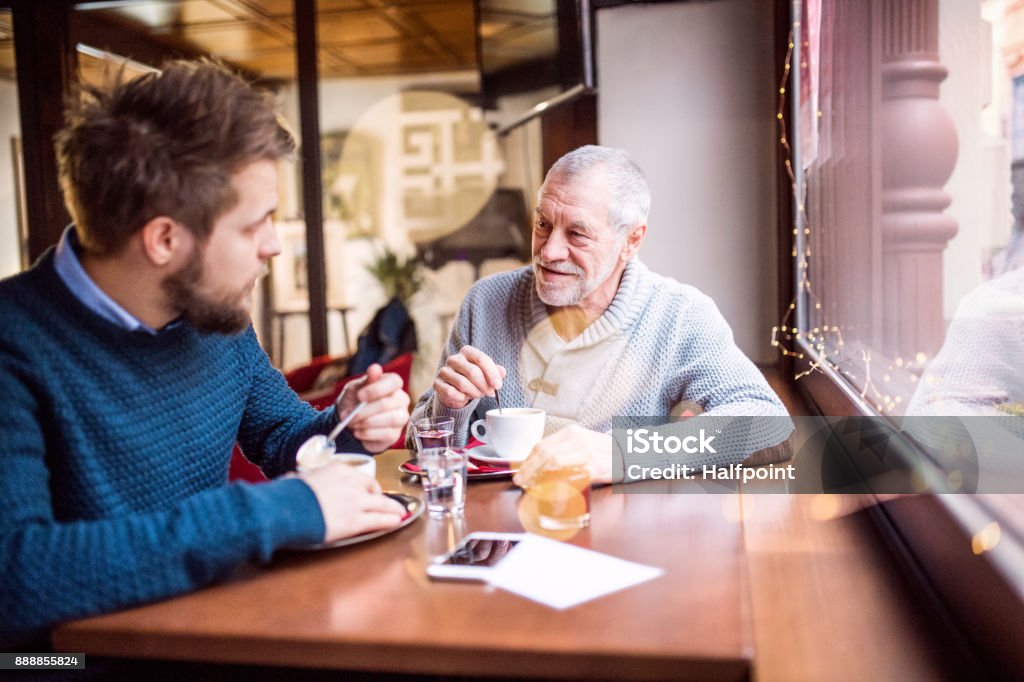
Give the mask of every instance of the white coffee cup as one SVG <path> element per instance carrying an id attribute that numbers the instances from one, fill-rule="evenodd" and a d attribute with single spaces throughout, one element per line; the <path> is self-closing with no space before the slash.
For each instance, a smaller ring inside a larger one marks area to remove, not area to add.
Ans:
<path id="1" fill-rule="evenodd" d="M 360 453 L 335 453 L 332 446 L 323 435 L 316 435 L 307 440 L 299 449 L 296 459 L 298 473 L 305 473 L 325 465 L 336 462 L 353 467 L 357 471 L 372 478 L 376 476 L 376 460 L 371 456 Z"/>
<path id="2" fill-rule="evenodd" d="M 331 456 L 330 463 L 338 463 L 352 467 L 357 471 L 366 475 L 372 478 L 376 478 L 376 461 L 372 456 L 359 453 L 339 453 Z"/>
<path id="3" fill-rule="evenodd" d="M 514 460 L 522 460 L 526 458 L 534 446 L 542 439 L 544 434 L 545 414 L 544 410 L 533 408 L 506 408 L 488 410 L 484 420 L 477 420 L 470 426 L 473 436 L 492 447 L 499 457 Z"/>

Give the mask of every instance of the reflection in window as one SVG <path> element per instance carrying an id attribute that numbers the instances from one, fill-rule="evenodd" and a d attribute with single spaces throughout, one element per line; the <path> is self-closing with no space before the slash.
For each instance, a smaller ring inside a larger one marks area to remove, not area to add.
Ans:
<path id="1" fill-rule="evenodd" d="M 798 282 L 792 307 L 773 338 L 784 351 L 802 357 L 801 375 L 820 370 L 865 413 L 881 413 L 915 444 L 895 457 L 907 465 L 915 488 L 980 494 L 935 496 L 971 535 L 972 552 L 985 555 L 1020 594 L 1024 587 L 1019 559 L 1024 522 L 1017 493 L 1024 488 L 1024 242 L 1024 88 L 1024 5 L 1015 2 L 943 0 L 803 0 L 794 27 L 789 77 L 779 90 L 790 90 L 796 103 L 791 113 L 780 105 L 784 145 L 789 144 L 795 214 L 793 253 Z M 919 532 L 917 519 L 902 518 L 901 533 L 912 547 L 937 542 L 935 535 Z"/>
<path id="2" fill-rule="evenodd" d="M 436 240 L 449 237 L 473 220 L 475 212 L 490 205 L 480 189 L 499 188 L 530 202 L 540 181 L 540 127 L 536 122 L 497 140 L 482 154 L 468 141 L 474 133 L 505 124 L 523 109 L 525 95 L 508 89 L 495 92 L 486 105 L 499 108 L 482 114 L 478 50 L 480 22 L 475 3 L 460 0 L 372 3 L 349 0 L 319 0 L 316 4 L 325 255 L 327 268 L 328 352 L 343 356 L 356 348 L 356 336 L 386 301 L 385 289 L 366 268 L 386 264 L 392 251 L 400 257 L 415 256 L 423 240 L 409 238 L 409 230 Z M 293 4 L 291 0 L 248 2 L 217 0 L 142 0 L 76 4 L 70 24 L 73 42 L 79 43 L 79 78 L 92 83 L 106 83 L 129 58 L 127 69 L 155 67 L 169 55 L 209 55 L 225 62 L 278 92 L 282 110 L 294 131 L 300 130 Z M 283 253 L 271 261 L 272 275 L 264 286 L 264 323 L 254 320 L 274 363 L 286 370 L 309 362 L 309 288 L 300 167 L 293 165 L 280 168 L 280 200 L 277 220 Z M 455 306 L 475 277 L 519 264 L 523 239 L 513 233 L 506 248 L 489 250 L 485 262 L 434 259 L 439 268 L 424 273 L 438 305 L 417 322 L 426 371 L 431 371 Z M 460 121 L 450 129 L 452 145 L 434 144 L 442 138 L 441 125 L 426 121 L 399 143 L 355 130 L 360 118 L 389 97 L 400 96 L 408 101 L 400 108 L 407 119 L 424 116 L 409 93 L 434 91 L 459 100 Z M 501 3 L 506 21 L 499 36 L 509 50 L 552 38 L 554 6 L 575 6 L 575 2 L 513 0 Z M 435 177 L 430 155 L 449 147 L 458 163 L 480 165 L 482 172 Z M 455 197 L 473 196 L 476 209 L 465 212 L 411 186 L 424 187 L 436 182 L 447 185 Z M 410 167 L 394 182 L 383 160 L 426 158 L 426 170 Z M 444 244 L 448 254 L 465 253 L 465 243 Z M 547 29 L 534 26 L 534 19 L 547 21 Z M 523 215 L 527 208 L 516 207 L 512 215 Z M 559 57 L 560 68 L 574 60 Z M 538 54 L 551 60 L 549 48 Z"/>
<path id="3" fill-rule="evenodd" d="M 1011 379 L 1013 367 L 1024 367 L 1024 348 L 1019 349 L 1024 303 L 1014 270 L 1023 262 L 1020 240 L 1024 175 L 1021 171 L 1022 101 L 1024 10 L 1013 3 L 944 1 L 867 3 L 856 0 L 803 0 L 788 85 L 799 90 L 795 125 L 790 123 L 795 185 L 800 188 L 793 255 L 803 280 L 779 341 L 851 387 L 867 409 L 896 417 L 927 404 L 987 413 L 1015 413 L 1024 398 L 1024 384 Z M 963 370 L 958 379 L 948 370 L 951 363 Z M 1000 340 L 1002 333 L 1018 340 L 1010 346 Z"/>
<path id="4" fill-rule="evenodd" d="M 149 72 L 157 71 L 157 68 L 84 44 L 80 43 L 76 46 L 78 69 L 78 78 L 79 82 L 100 88 L 110 88 L 121 80 L 130 80 Z"/>
<path id="5" fill-rule="evenodd" d="M 148 0 L 144 2 L 87 3 L 76 6 L 70 22 L 72 38 L 76 45 L 79 81 L 100 87 L 107 86 L 119 78 L 132 78 L 157 68 L 165 60 L 185 55 L 214 57 L 266 86 L 282 92 L 295 82 L 294 22 L 290 0 L 253 3 L 219 2 L 215 0 Z M 289 345 L 304 349 L 300 357 L 309 358 L 308 323 L 304 317 L 308 306 L 308 288 L 306 282 L 304 229 L 297 235 L 302 249 L 286 262 L 293 270 L 286 306 L 267 315 L 269 283 L 257 288 L 253 313 L 254 325 L 272 358 L 280 365 L 286 329 L 298 328 L 303 338 Z M 280 206 L 292 216 L 301 214 L 301 203 L 296 164 L 282 163 L 278 173 L 281 178 Z M 295 108 L 286 110 L 288 121 L 293 130 L 298 130 L 298 114 Z M 297 243 L 286 234 L 281 238 L 287 248 L 299 249 Z"/>
<path id="6" fill-rule="evenodd" d="M 356 337 L 395 291 L 411 291 L 421 279 L 424 284 L 409 307 L 416 325 L 420 360 L 414 365 L 413 394 L 428 387 L 457 305 L 476 276 L 521 264 L 524 256 L 518 227 L 505 244 L 479 226 L 480 216 L 487 212 L 496 187 L 513 187 L 519 198 L 535 189 L 519 190 L 539 173 L 506 163 L 508 138 L 496 139 L 481 107 L 474 3 L 443 2 L 431 4 L 392 3 L 386 12 L 318 5 L 320 115 L 329 345 L 331 355 L 343 355 L 356 348 Z M 417 271 L 401 265 L 408 258 L 419 258 Z M 516 154 L 525 146 L 522 137 L 514 138 Z M 366 40 L 365 30 L 374 34 L 373 42 Z M 285 366 L 293 362 L 290 346 Z M 353 29 L 359 25 L 366 29 L 358 35 Z M 295 96 L 286 90 L 286 103 Z"/>

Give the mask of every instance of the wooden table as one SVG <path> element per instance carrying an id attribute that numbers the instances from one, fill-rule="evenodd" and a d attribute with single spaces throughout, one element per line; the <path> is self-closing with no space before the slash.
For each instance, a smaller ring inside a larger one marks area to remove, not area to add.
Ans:
<path id="1" fill-rule="evenodd" d="M 748 678 L 753 658 L 749 589 L 737 495 L 644 495 L 633 486 L 629 495 L 606 488 L 592 492 L 592 525 L 570 541 L 575 544 L 666 570 L 662 577 L 561 612 L 482 584 L 428 581 L 423 570 L 429 559 L 452 545 L 457 530 L 451 522 L 423 518 L 403 530 L 364 544 L 320 552 L 278 554 L 269 566 L 247 569 L 226 583 L 162 603 L 67 624 L 54 631 L 55 650 L 113 656 L 413 673 L 623 679 Z M 464 530 L 520 531 L 517 509 L 522 493 L 508 481 L 473 482 L 468 491 Z M 419 495 L 418 484 L 400 478 L 397 467 L 409 454 L 391 450 L 378 458 L 378 476 L 385 488 Z"/>

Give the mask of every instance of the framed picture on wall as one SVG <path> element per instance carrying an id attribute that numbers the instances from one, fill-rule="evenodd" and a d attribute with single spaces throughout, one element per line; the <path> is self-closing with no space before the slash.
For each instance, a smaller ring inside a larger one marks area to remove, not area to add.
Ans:
<path id="1" fill-rule="evenodd" d="M 271 260 L 271 275 L 273 287 L 273 311 L 278 312 L 295 312 L 308 310 L 309 300 L 307 254 L 305 222 L 296 220 L 290 221 L 277 221 L 275 225 L 282 248 L 281 253 Z"/>

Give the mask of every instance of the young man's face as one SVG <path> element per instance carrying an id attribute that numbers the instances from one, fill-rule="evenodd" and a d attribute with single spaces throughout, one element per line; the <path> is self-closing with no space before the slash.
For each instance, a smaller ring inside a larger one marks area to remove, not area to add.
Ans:
<path id="1" fill-rule="evenodd" d="M 586 304 L 592 300 L 610 301 L 618 285 L 618 275 L 625 263 L 620 259 L 624 241 L 608 220 L 608 194 L 603 168 L 596 167 L 570 180 L 561 175 L 549 176 L 545 181 L 537 208 L 532 241 L 535 278 L 538 295 L 545 304 L 556 307 Z"/>
<path id="2" fill-rule="evenodd" d="M 180 270 L 166 279 L 165 284 L 174 305 L 192 325 L 203 331 L 223 333 L 237 333 L 249 325 L 253 302 L 253 288 L 260 277 L 266 273 L 268 259 L 280 253 L 281 247 L 271 220 L 278 202 L 276 162 L 261 160 L 248 165 L 232 177 L 231 184 L 238 197 L 236 205 L 218 218 L 206 243 L 196 246 L 190 261 Z"/>

